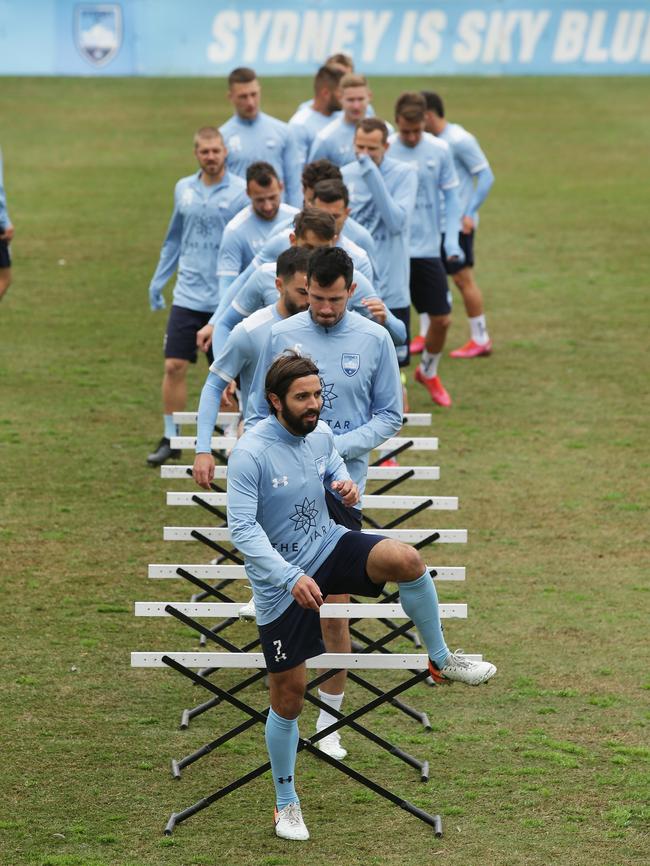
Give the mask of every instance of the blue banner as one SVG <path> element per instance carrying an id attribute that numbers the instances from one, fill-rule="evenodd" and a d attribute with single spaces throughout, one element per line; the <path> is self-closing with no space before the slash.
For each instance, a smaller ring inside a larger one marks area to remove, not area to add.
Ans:
<path id="1" fill-rule="evenodd" d="M 289 0 L 282 2 L 219 2 L 215 0 L 124 0 L 113 3 L 89 3 L 72 0 L 0 0 L 0 75 L 73 75 L 224 76 L 237 65 L 253 66 L 260 75 L 311 75 L 330 53 L 351 53 L 359 70 L 370 75 L 646 75 L 650 70 L 650 2 L 538 0 L 450 0 L 435 3 L 418 0 Z"/>

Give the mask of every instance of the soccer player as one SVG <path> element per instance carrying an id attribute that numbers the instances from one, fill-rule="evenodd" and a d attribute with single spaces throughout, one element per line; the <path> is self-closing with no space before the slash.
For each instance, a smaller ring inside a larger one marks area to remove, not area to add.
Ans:
<path id="1" fill-rule="evenodd" d="M 470 341 L 449 354 L 454 358 L 471 358 L 488 355 L 492 352 L 492 344 L 487 329 L 482 294 L 474 275 L 474 236 L 479 220 L 478 210 L 485 200 L 494 182 L 494 176 L 487 159 L 475 137 L 458 124 L 446 121 L 443 102 L 438 94 L 428 91 L 422 91 L 427 104 L 426 129 L 446 142 L 451 150 L 460 182 L 461 218 L 459 229 L 459 241 L 464 254 L 464 262 L 451 262 L 446 260 L 444 246 L 440 252 L 448 272 L 462 295 L 470 327 Z M 455 231 L 454 227 L 447 221 L 446 234 Z"/>
<path id="2" fill-rule="evenodd" d="M 194 152 L 199 165 L 199 172 L 177 181 L 174 194 L 174 208 L 156 270 L 149 286 L 151 310 L 164 309 L 163 287 L 176 270 L 176 280 L 164 344 L 165 363 L 162 390 L 164 413 L 164 432 L 158 446 L 146 459 L 150 466 L 158 466 L 170 459 L 180 457 L 180 451 L 171 448 L 170 440 L 178 432 L 173 420 L 173 412 L 183 410 L 186 402 L 186 377 L 188 365 L 197 361 L 197 333 L 210 318 L 219 303 L 216 264 L 221 236 L 228 221 L 246 205 L 245 181 L 226 169 L 227 151 L 221 133 L 214 127 L 200 128 L 194 138 Z M 212 354 L 208 350 L 208 360 L 212 362 Z"/>
<path id="3" fill-rule="evenodd" d="M 365 117 L 370 98 L 370 90 L 365 76 L 354 74 L 346 74 L 340 81 L 342 114 L 335 119 L 317 134 L 309 154 L 309 162 L 326 158 L 338 166 L 343 167 L 355 159 L 354 141 L 357 124 Z"/>
<path id="4" fill-rule="evenodd" d="M 341 69 L 325 65 L 320 67 L 314 78 L 314 98 L 311 103 L 298 109 L 289 121 L 289 126 L 295 140 L 301 165 L 307 162 L 312 144 L 317 134 L 332 121 L 333 116 L 341 110 L 339 83 L 344 73 Z"/>
<path id="5" fill-rule="evenodd" d="M 372 234 L 376 249 L 375 268 L 378 276 L 377 287 L 379 295 L 394 315 L 404 321 L 408 333 L 410 312 L 409 279 L 409 228 L 411 216 L 415 209 L 418 181 L 417 172 L 412 165 L 402 163 L 387 156 L 389 130 L 384 122 L 376 117 L 359 121 L 354 140 L 356 160 L 342 168 L 343 179 L 349 191 L 351 215 Z M 399 366 L 406 366 L 409 360 L 408 343 L 398 349 Z"/>
<path id="6" fill-rule="evenodd" d="M 438 368 L 450 320 L 451 305 L 446 273 L 440 257 L 441 240 L 440 221 L 440 198 L 444 199 L 446 216 L 450 224 L 458 224 L 460 217 L 460 204 L 457 191 L 459 184 L 449 147 L 444 141 L 424 133 L 426 103 L 420 93 L 406 92 L 396 102 L 395 119 L 398 132 L 389 138 L 391 158 L 417 166 L 418 178 L 417 196 L 410 227 L 410 295 L 417 312 L 429 314 L 429 325 L 420 363 L 415 372 L 415 379 L 426 387 L 433 401 L 441 406 L 451 406 L 451 399 L 438 375 Z M 446 233 L 445 244 L 447 262 L 462 261 L 462 254 L 455 233 Z"/>
<path id="7" fill-rule="evenodd" d="M 274 234 L 277 228 L 291 218 L 298 212 L 297 208 L 282 202 L 283 185 L 280 181 L 275 170 L 271 164 L 266 162 L 254 162 L 246 169 L 246 192 L 251 202 L 227 224 L 222 237 L 217 262 L 217 275 L 219 279 L 219 291 L 222 296 L 231 283 L 250 263 L 267 238 Z"/>
<path id="8" fill-rule="evenodd" d="M 220 128 L 228 150 L 228 168 L 235 174 L 245 178 L 247 168 L 251 163 L 263 160 L 273 165 L 279 178 L 284 184 L 286 201 L 297 207 L 301 205 L 300 166 L 294 139 L 287 124 L 260 111 L 261 89 L 254 70 L 244 67 L 233 69 L 228 78 L 228 97 L 236 113 Z"/>
<path id="9" fill-rule="evenodd" d="M 276 267 L 275 287 L 279 297 L 277 301 L 259 310 L 234 327 L 223 346 L 215 356 L 202 391 L 198 410 L 196 455 L 193 471 L 194 478 L 198 485 L 207 489 L 214 477 L 215 462 L 211 452 L 210 442 L 216 422 L 222 394 L 228 385 L 239 377 L 241 399 L 240 404 L 244 412 L 258 359 L 273 324 L 308 309 L 308 298 L 306 286 L 308 261 L 310 253 L 306 248 L 292 247 L 279 256 Z"/>
<path id="10" fill-rule="evenodd" d="M 326 180 L 317 182 L 314 188 L 312 200 L 307 204 L 326 211 L 334 216 L 339 239 L 350 240 L 359 247 L 367 254 L 372 270 L 371 279 L 374 279 L 375 272 L 375 245 L 371 234 L 359 223 L 350 217 L 349 196 L 348 190 L 342 180 Z"/>
<path id="11" fill-rule="evenodd" d="M 3 182 L 3 164 L 2 153 L 0 149 L 0 301 L 11 284 L 11 266 L 10 243 L 14 235 L 14 228 L 9 217 L 7 209 L 5 192 Z"/>
<path id="12" fill-rule="evenodd" d="M 353 58 L 349 55 L 344 53 L 335 53 L 326 59 L 324 65 L 340 71 L 342 75 L 355 73 Z M 299 105 L 297 111 L 312 105 L 315 100 L 309 99 Z M 375 115 L 373 107 L 369 104 L 366 110 L 366 117 L 371 117 Z"/>
<path id="13" fill-rule="evenodd" d="M 265 732 L 275 790 L 275 832 L 279 837 L 295 841 L 309 839 L 295 787 L 295 764 L 299 736 L 298 719 L 302 709 L 306 684 L 305 660 L 323 652 L 319 609 L 324 599 L 351 593 L 378 598 L 386 581 L 398 582 L 401 605 L 418 629 L 427 648 L 430 674 L 437 683 L 461 682 L 475 686 L 492 678 L 497 668 L 488 662 L 474 662 L 448 650 L 441 627 L 435 584 L 418 552 L 411 546 L 377 535 L 353 531 L 331 519 L 326 498 L 336 496 L 341 513 L 356 507 L 360 493 L 338 452 L 336 436 L 318 417 L 325 399 L 323 385 L 330 375 L 310 359 L 288 351 L 275 360 L 264 376 L 264 395 L 271 414 L 243 435 L 233 450 L 228 467 L 228 519 L 232 540 L 244 557 L 247 575 L 253 587 L 258 627 L 269 677 L 270 705 Z M 359 346 L 364 357 L 369 344 L 366 330 Z M 354 375 L 366 376 L 365 363 Z M 316 301 L 320 315 L 328 308 Z M 340 251 L 326 251 L 325 256 L 340 255 Z"/>
<path id="14" fill-rule="evenodd" d="M 365 486 L 369 452 L 398 431 L 402 424 L 402 390 L 395 348 L 385 328 L 348 310 L 348 304 L 354 290 L 352 260 L 342 249 L 324 248 L 313 252 L 308 265 L 308 285 L 309 311 L 273 325 L 257 366 L 247 408 L 246 429 L 268 414 L 264 385 L 266 372 L 274 358 L 285 349 L 298 347 L 301 353 L 317 359 L 322 383 L 323 417 L 334 434 L 337 451 L 344 459 L 351 477 L 362 493 Z M 349 652 L 351 644 L 346 620 L 323 620 L 323 630 L 328 650 L 334 652 Z M 340 500 L 329 491 L 326 495 L 331 517 L 351 529 L 361 529 L 361 511 L 356 508 L 342 508 Z M 327 691 L 321 689 L 322 700 L 339 711 L 343 697 L 346 674 L 343 670 L 327 681 Z M 346 753 L 336 732 L 319 745 L 332 756 L 343 759 Z M 316 726 L 319 731 L 332 722 L 322 710 Z M 332 600 L 348 601 L 347 596 Z"/>

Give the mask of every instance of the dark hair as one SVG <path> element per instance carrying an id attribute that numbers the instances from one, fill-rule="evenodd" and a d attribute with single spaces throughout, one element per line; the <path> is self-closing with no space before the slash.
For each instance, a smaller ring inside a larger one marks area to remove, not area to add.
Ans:
<path id="1" fill-rule="evenodd" d="M 424 121 L 425 112 L 427 107 L 426 102 L 421 93 L 415 92 L 403 92 L 397 100 L 395 106 L 395 119 L 400 117 L 409 122 L 419 123 Z"/>
<path id="2" fill-rule="evenodd" d="M 332 240 L 336 234 L 336 225 L 334 217 L 330 214 L 322 210 L 312 207 L 308 207 L 294 216 L 294 232 L 297 237 L 304 238 L 307 231 L 311 230 L 320 238 L 326 241 Z"/>
<path id="3" fill-rule="evenodd" d="M 445 115 L 443 102 L 441 98 L 437 93 L 429 91 L 420 91 L 425 101 L 427 110 L 432 111 L 443 119 Z"/>
<path id="4" fill-rule="evenodd" d="M 269 187 L 274 179 L 279 180 L 276 170 L 270 163 L 262 161 L 250 163 L 246 171 L 246 180 L 247 186 L 252 180 L 263 187 Z"/>
<path id="5" fill-rule="evenodd" d="M 310 257 L 307 271 L 308 283 L 314 278 L 320 287 L 330 287 L 340 276 L 344 277 L 346 289 L 350 289 L 353 279 L 354 265 L 350 256 L 342 249 L 338 247 L 331 247 L 327 248 L 320 248 L 313 251 Z"/>
<path id="6" fill-rule="evenodd" d="M 372 117 L 370 118 L 364 118 L 357 123 L 356 130 L 361 130 L 366 133 L 371 133 L 378 130 L 382 133 L 382 142 L 386 143 L 388 136 L 388 129 L 384 121 L 376 117 Z"/>
<path id="7" fill-rule="evenodd" d="M 319 375 L 319 369 L 310 357 L 301 355 L 293 349 L 288 349 L 276 358 L 268 369 L 265 380 L 265 395 L 271 414 L 277 415 L 277 411 L 270 401 L 270 394 L 275 394 L 283 403 L 292 382 L 296 379 L 312 375 Z"/>
<path id="8" fill-rule="evenodd" d="M 289 247 L 278 256 L 276 266 L 276 276 L 279 278 L 289 278 L 294 276 L 297 272 L 306 273 L 310 254 L 309 250 L 299 247 Z"/>
<path id="9" fill-rule="evenodd" d="M 302 172 L 302 183 L 303 187 L 312 189 L 319 181 L 329 179 L 342 179 L 342 174 L 339 167 L 327 159 L 320 159 L 305 165 Z"/>
<path id="10" fill-rule="evenodd" d="M 242 84 L 249 83 L 257 79 L 256 71 L 248 67 L 237 67 L 231 71 L 228 77 L 228 85 L 231 89 L 233 84 Z"/>
<path id="11" fill-rule="evenodd" d="M 324 65 L 319 68 L 314 78 L 314 91 L 317 92 L 320 88 L 325 86 L 331 89 L 337 88 L 344 73 L 341 69 L 333 67 L 328 65 Z"/>
<path id="12" fill-rule="evenodd" d="M 333 203 L 342 199 L 346 208 L 349 203 L 349 195 L 347 187 L 342 181 L 333 179 L 319 181 L 313 188 L 314 196 L 314 200 L 317 199 L 325 203 Z"/>
<path id="13" fill-rule="evenodd" d="M 335 53 L 327 58 L 325 62 L 327 65 L 336 64 L 345 67 L 351 71 L 354 71 L 354 64 L 353 59 L 350 55 L 343 53 Z"/>

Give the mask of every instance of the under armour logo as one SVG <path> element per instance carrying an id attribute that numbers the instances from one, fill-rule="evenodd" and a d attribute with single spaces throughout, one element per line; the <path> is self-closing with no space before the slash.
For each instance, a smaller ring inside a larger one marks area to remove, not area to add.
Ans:
<path id="1" fill-rule="evenodd" d="M 279 783 L 290 783 L 293 779 L 292 775 L 289 775 L 289 776 L 285 778 L 283 777 L 279 777 L 278 780 Z"/>
<path id="2" fill-rule="evenodd" d="M 280 487 L 287 486 L 288 484 L 288 476 L 284 475 L 283 476 L 272 478 L 272 486 L 276 489 Z"/>

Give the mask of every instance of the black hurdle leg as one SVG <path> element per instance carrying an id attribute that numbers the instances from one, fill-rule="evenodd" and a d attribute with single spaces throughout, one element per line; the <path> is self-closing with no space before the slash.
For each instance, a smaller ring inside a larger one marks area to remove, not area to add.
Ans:
<path id="1" fill-rule="evenodd" d="M 442 835 L 441 816 L 428 813 L 384 787 L 321 751 L 314 744 L 315 742 L 379 706 L 387 699 L 395 696 L 411 687 L 425 678 L 427 672 L 418 672 L 409 679 L 320 732 L 310 739 L 300 738 L 297 751 L 307 750 L 318 758 L 406 811 L 410 814 L 432 827 L 437 838 Z M 229 793 L 240 788 L 270 769 L 269 761 L 231 783 L 180 812 L 172 813 L 165 828 L 165 835 L 171 835 L 177 824 L 186 820 L 209 806 Z M 266 719 L 264 714 L 245 704 L 210 681 L 200 676 L 168 656 L 163 656 L 162 661 L 188 678 L 232 704 L 256 721 L 264 724 Z M 329 671 L 323 677 L 328 678 L 336 671 Z"/>

